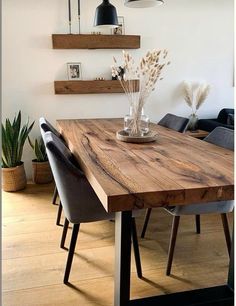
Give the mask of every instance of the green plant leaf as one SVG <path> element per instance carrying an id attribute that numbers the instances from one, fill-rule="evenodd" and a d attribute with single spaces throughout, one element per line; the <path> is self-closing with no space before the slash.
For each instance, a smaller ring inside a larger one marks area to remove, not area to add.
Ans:
<path id="1" fill-rule="evenodd" d="M 26 140 L 29 134 L 33 127 L 34 123 L 33 121 L 29 127 L 29 123 L 27 120 L 27 123 L 23 125 L 22 129 L 21 126 L 21 111 L 19 111 L 18 115 L 13 118 L 12 124 L 8 118 L 5 121 L 5 128 L 3 124 L 2 125 L 2 166 L 5 167 L 14 167 L 18 165 L 20 165 L 22 156 L 23 148 Z"/>
<path id="2" fill-rule="evenodd" d="M 36 138 L 35 145 L 35 153 L 38 161 L 41 162 L 43 161 L 43 155 L 41 151 L 40 150 L 39 144 Z"/>
<path id="3" fill-rule="evenodd" d="M 34 150 L 34 146 L 29 136 L 28 137 L 28 141 L 32 149 Z"/>

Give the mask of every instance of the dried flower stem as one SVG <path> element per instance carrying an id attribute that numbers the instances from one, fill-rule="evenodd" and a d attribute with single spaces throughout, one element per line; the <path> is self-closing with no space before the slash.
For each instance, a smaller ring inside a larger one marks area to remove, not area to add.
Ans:
<path id="1" fill-rule="evenodd" d="M 197 89 L 196 91 L 196 95 L 194 95 L 194 91 L 193 84 L 185 82 L 184 81 L 183 91 L 184 99 L 189 107 L 192 109 L 192 114 L 196 114 L 197 111 L 204 102 L 209 94 L 210 88 L 210 86 L 206 84 L 200 84 Z"/>
<path id="2" fill-rule="evenodd" d="M 167 50 L 153 50 L 152 52 L 148 51 L 146 55 L 141 58 L 139 65 L 135 66 L 134 60 L 131 55 L 127 52 L 123 50 L 123 58 L 124 62 L 123 66 L 125 71 L 123 79 L 119 76 L 118 67 L 112 65 L 112 75 L 117 77 L 121 84 L 133 110 L 133 124 L 131 132 L 132 135 L 136 135 L 140 132 L 139 129 L 139 123 L 141 115 L 142 109 L 146 103 L 147 99 L 153 90 L 156 83 L 160 78 L 162 70 L 165 66 L 170 64 L 170 62 L 165 63 L 166 58 L 168 54 Z M 137 91 L 137 84 L 135 80 L 139 80 L 139 87 Z M 115 64 L 118 62 L 113 58 Z"/>

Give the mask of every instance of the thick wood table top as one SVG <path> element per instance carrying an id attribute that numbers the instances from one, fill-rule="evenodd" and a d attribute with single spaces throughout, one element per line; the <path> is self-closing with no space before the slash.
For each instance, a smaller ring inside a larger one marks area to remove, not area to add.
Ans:
<path id="1" fill-rule="evenodd" d="M 214 145 L 154 124 L 151 125 L 151 129 L 156 131 L 159 136 L 156 142 L 145 144 L 134 144 L 121 142 L 116 139 L 115 133 L 123 128 L 123 119 L 82 119 L 80 120 L 57 120 L 58 127 L 70 149 L 78 160 L 90 183 L 107 211 L 111 212 L 129 210 L 137 208 L 157 207 L 175 204 L 183 205 L 191 203 L 233 199 L 233 152 Z"/>

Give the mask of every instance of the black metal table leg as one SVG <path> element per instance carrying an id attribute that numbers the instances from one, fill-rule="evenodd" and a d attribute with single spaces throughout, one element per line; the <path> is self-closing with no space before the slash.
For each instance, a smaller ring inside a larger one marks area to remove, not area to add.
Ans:
<path id="1" fill-rule="evenodd" d="M 228 277 L 228 281 L 227 285 L 233 290 L 234 290 L 234 228 L 233 230 L 231 244 L 230 260 L 229 267 Z"/>
<path id="2" fill-rule="evenodd" d="M 126 306 L 129 304 L 130 296 L 130 271 L 131 249 L 131 239 L 132 217 L 132 211 L 126 211 L 124 212 L 116 212 L 115 223 L 115 284 L 114 299 L 115 297 L 114 304 L 116 306 Z"/>
<path id="3" fill-rule="evenodd" d="M 190 306 L 233 306 L 234 304 L 234 245 L 233 247 L 234 238 L 232 238 L 232 243 L 228 279 L 227 284 L 219 286 L 176 293 L 171 294 L 138 299 L 134 300 L 130 300 L 130 274 L 131 240 L 132 216 L 131 210 L 126 212 L 117 212 L 115 222 L 115 279 L 114 306 Z"/>

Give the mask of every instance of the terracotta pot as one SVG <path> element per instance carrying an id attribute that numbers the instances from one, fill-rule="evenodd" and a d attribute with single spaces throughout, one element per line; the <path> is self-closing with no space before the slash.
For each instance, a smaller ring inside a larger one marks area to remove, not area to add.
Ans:
<path id="1" fill-rule="evenodd" d="M 24 163 L 22 161 L 22 164 L 16 167 L 10 168 L 2 168 L 2 187 L 4 191 L 10 192 L 17 191 L 21 190 L 25 188 L 27 183 L 25 171 L 24 167 Z"/>
<path id="2" fill-rule="evenodd" d="M 44 184 L 52 182 L 53 178 L 50 166 L 48 161 L 44 162 L 38 162 L 35 160 L 33 160 L 32 163 L 33 172 L 33 176 L 32 178 L 34 183 L 39 184 Z"/>

